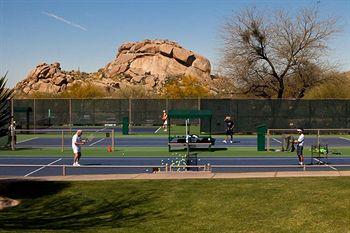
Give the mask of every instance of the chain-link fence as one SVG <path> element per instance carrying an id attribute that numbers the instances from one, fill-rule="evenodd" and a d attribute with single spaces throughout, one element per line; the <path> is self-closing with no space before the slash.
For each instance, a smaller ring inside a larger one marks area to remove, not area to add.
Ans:
<path id="1" fill-rule="evenodd" d="M 226 116 L 231 116 L 235 123 L 235 132 L 255 132 L 258 125 L 262 124 L 266 124 L 268 128 L 295 128 L 299 127 L 308 128 L 350 128 L 350 100 L 273 100 L 251 99 L 238 100 L 226 99 L 17 99 L 12 101 L 13 113 L 15 119 L 20 127 L 30 129 L 54 127 L 93 126 L 102 126 L 106 124 L 121 125 L 123 117 L 128 117 L 129 121 L 132 126 L 157 126 L 162 124 L 161 118 L 162 110 L 179 109 L 188 109 L 209 110 L 213 111 L 212 126 L 213 133 L 219 133 L 224 131 L 225 126 L 223 121 Z M 194 122 L 200 123 L 202 132 L 209 130 L 209 122 L 205 120 L 199 121 Z M 177 124 L 183 124 L 183 122 L 171 122 Z"/>

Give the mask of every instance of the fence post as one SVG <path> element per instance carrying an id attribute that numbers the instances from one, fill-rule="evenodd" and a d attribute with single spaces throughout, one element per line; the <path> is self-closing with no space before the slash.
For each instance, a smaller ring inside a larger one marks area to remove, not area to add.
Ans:
<path id="1" fill-rule="evenodd" d="M 70 133 L 72 129 L 72 99 L 69 99 L 69 121 Z"/>
<path id="2" fill-rule="evenodd" d="M 320 131 L 318 128 L 317 133 L 317 146 L 319 149 L 320 143 Z"/>
<path id="3" fill-rule="evenodd" d="M 61 134 L 61 151 L 63 154 L 64 148 L 64 132 L 62 129 Z"/>
<path id="4" fill-rule="evenodd" d="M 33 121 L 34 135 L 36 132 L 36 99 L 33 99 Z"/>
<path id="5" fill-rule="evenodd" d="M 62 176 L 66 176 L 66 167 L 64 164 L 62 167 Z"/>
<path id="6" fill-rule="evenodd" d="M 114 153 L 115 149 L 115 130 L 113 127 L 111 135 L 112 133 L 111 137 L 112 135 L 112 150 Z"/>
<path id="7" fill-rule="evenodd" d="M 132 118 L 132 105 L 131 98 L 129 98 L 129 104 L 128 102 L 129 110 L 129 131 L 130 129 Z"/>
<path id="8" fill-rule="evenodd" d="M 267 151 L 270 151 L 270 129 L 267 129 Z"/>
<path id="9" fill-rule="evenodd" d="M 168 164 L 166 162 L 165 167 L 165 171 L 167 174 L 168 170 Z"/>
<path id="10" fill-rule="evenodd" d="M 201 110 L 200 103 L 201 105 L 201 100 L 199 96 L 197 100 L 197 106 L 198 104 L 197 109 L 197 110 Z M 199 125 L 199 134 L 202 132 L 201 127 L 201 120 L 200 117 L 198 121 Z"/>
<path id="11" fill-rule="evenodd" d="M 15 121 L 14 116 L 14 109 L 13 98 L 11 98 L 10 105 L 11 116 L 10 121 L 10 125 L 11 123 L 10 127 L 11 143 L 11 150 L 15 151 L 15 133 L 16 133 L 14 128 L 12 127 L 13 125 L 14 119 Z"/>

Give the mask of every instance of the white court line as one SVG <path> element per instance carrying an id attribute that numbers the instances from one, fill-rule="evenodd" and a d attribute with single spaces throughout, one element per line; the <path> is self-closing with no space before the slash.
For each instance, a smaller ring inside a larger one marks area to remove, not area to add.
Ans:
<path id="1" fill-rule="evenodd" d="M 98 132 L 106 129 L 108 127 L 104 127 L 104 128 L 98 130 L 95 132 Z"/>
<path id="2" fill-rule="evenodd" d="M 18 144 L 32 140 L 37 139 L 38 139 L 38 137 L 35 137 L 28 139 L 17 142 L 15 143 Z"/>
<path id="3" fill-rule="evenodd" d="M 61 158 L 59 159 L 58 159 L 52 162 L 37 169 L 23 176 L 26 177 L 30 175 L 43 169 L 47 166 L 51 165 L 63 159 Z"/>
<path id="4" fill-rule="evenodd" d="M 338 137 L 341 139 L 348 141 L 350 141 L 350 139 L 348 138 L 342 137 Z"/>
<path id="5" fill-rule="evenodd" d="M 281 144 L 283 143 L 281 141 L 274 138 L 272 138 L 272 139 Z"/>
<path id="6" fill-rule="evenodd" d="M 336 168 L 325 163 L 324 163 L 318 159 L 314 158 L 313 159 L 315 160 L 323 165 L 324 165 L 336 171 L 338 171 Z"/>
<path id="7" fill-rule="evenodd" d="M 88 144 L 89 147 L 95 145 L 95 144 L 100 142 L 106 138 L 103 138 L 95 142 L 90 144 L 89 146 Z"/>

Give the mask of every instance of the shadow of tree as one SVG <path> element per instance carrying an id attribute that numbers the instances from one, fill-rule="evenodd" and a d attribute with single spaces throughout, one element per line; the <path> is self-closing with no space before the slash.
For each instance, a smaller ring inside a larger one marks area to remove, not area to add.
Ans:
<path id="1" fill-rule="evenodd" d="M 152 218 L 159 217 L 159 213 L 143 206 L 156 198 L 153 191 L 145 192 L 131 191 L 115 197 L 111 197 L 110 194 L 106 194 L 106 199 L 91 198 L 82 194 L 73 193 L 65 193 L 34 199 L 24 201 L 20 206 L 7 209 L 4 211 L 0 212 L 0 229 L 5 230 L 44 230 L 42 229 L 51 230 L 65 229 L 68 230 L 82 230 L 93 227 L 97 228 L 104 227 L 111 227 L 115 228 L 133 226 L 137 224 L 141 221 L 150 221 Z M 28 195 L 36 197 L 40 195 Z"/>
<path id="2" fill-rule="evenodd" d="M 0 181 L 0 196 L 5 196 L 14 199 L 29 199 L 42 197 L 47 195 L 51 195 L 57 193 L 71 185 L 67 182 L 62 182 L 46 181 L 34 180 L 12 179 L 5 179 Z"/>

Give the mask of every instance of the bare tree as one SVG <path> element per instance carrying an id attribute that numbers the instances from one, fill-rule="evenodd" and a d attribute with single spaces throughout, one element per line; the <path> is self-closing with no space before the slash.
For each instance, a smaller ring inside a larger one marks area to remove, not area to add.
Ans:
<path id="1" fill-rule="evenodd" d="M 307 90 L 319 84 L 323 81 L 321 71 L 327 67 L 324 58 L 327 53 L 328 48 L 327 43 L 339 30 L 336 19 L 332 18 L 320 18 L 316 9 L 303 9 L 294 17 L 289 16 L 286 12 L 280 11 L 270 17 L 267 11 L 264 15 L 254 8 L 245 11 L 228 19 L 225 24 L 222 31 L 222 37 L 224 42 L 223 55 L 221 65 L 226 76 L 234 78 L 236 86 L 243 93 L 252 94 L 258 97 L 269 98 L 283 98 L 287 97 L 302 98 Z"/>

